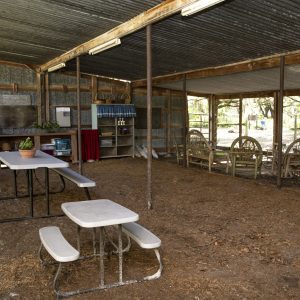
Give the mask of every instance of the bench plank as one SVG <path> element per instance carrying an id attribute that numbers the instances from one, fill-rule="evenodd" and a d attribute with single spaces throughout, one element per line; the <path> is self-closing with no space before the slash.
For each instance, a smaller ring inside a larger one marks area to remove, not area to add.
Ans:
<path id="1" fill-rule="evenodd" d="M 80 254 L 73 246 L 69 244 L 62 234 L 60 230 L 57 226 L 47 226 L 49 227 L 44 227 L 39 230 L 40 239 L 44 247 L 48 252 L 56 261 L 61 262 L 69 262 L 74 261 L 78 259 Z"/>
<path id="2" fill-rule="evenodd" d="M 69 168 L 53 168 L 52 170 L 63 176 L 76 184 L 80 187 L 95 187 L 96 185 L 96 183 L 95 182 L 80 174 L 76 172 Z"/>
<path id="3" fill-rule="evenodd" d="M 142 248 L 146 249 L 150 249 L 159 248 L 161 245 L 161 240 L 151 232 L 147 229 L 137 223 L 133 222 L 129 223 L 127 223 L 122 225 L 122 229 L 124 233 L 125 233 L 138 243 L 138 245 Z"/>

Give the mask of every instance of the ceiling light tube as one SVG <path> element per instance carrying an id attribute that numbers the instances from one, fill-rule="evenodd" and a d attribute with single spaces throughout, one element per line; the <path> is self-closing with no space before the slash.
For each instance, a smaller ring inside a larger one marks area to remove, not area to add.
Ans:
<path id="1" fill-rule="evenodd" d="M 58 64 L 49 68 L 48 67 L 48 72 L 52 72 L 65 67 L 67 65 L 65 63 L 61 63 L 59 64 Z"/>
<path id="2" fill-rule="evenodd" d="M 184 16 L 189 16 L 200 11 L 204 10 L 208 8 L 224 1 L 226 0 L 199 0 L 185 7 L 181 10 L 181 15 Z"/>
<path id="3" fill-rule="evenodd" d="M 92 55 L 94 55 L 100 52 L 104 51 L 108 49 L 116 46 L 120 44 L 121 44 L 121 40 L 119 38 L 115 38 L 117 39 L 114 39 L 98 46 L 89 50 L 89 54 Z"/>

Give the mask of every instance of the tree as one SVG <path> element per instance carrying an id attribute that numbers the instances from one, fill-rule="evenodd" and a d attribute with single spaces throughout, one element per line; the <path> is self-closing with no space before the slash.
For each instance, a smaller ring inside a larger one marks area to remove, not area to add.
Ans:
<path id="1" fill-rule="evenodd" d="M 256 103 L 260 111 L 264 118 L 268 118 L 270 111 L 271 117 L 272 118 L 274 118 L 274 101 L 270 100 L 272 99 L 267 97 L 265 98 L 257 98 L 255 99 L 255 103 Z"/>

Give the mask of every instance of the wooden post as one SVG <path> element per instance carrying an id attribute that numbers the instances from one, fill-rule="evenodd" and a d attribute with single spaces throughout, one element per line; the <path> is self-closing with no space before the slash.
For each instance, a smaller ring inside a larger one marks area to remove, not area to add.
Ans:
<path id="1" fill-rule="evenodd" d="M 78 151 L 79 169 L 79 173 L 82 174 L 82 152 L 81 133 L 81 114 L 80 95 L 80 59 L 78 55 L 76 58 L 76 71 L 77 78 L 76 76 L 77 82 L 76 80 L 77 86 L 77 95 L 76 93 L 77 99 L 77 131 L 78 137 L 77 135 L 78 141 Z"/>
<path id="2" fill-rule="evenodd" d="M 243 109 L 243 99 L 241 96 L 239 99 L 239 137 L 241 137 L 243 135 L 242 130 L 242 125 Z"/>
<path id="3" fill-rule="evenodd" d="M 167 106 L 167 110 L 166 127 L 166 151 L 168 154 L 171 153 L 171 96 L 172 98 L 171 90 L 168 90 Z"/>
<path id="4" fill-rule="evenodd" d="M 187 143 L 188 125 L 188 103 L 187 99 L 186 82 L 186 77 L 184 74 L 183 83 L 183 91 L 184 109 L 184 121 L 183 140 L 183 155 L 184 153 L 183 160 L 183 166 L 186 167 L 187 167 Z"/>
<path id="5" fill-rule="evenodd" d="M 217 145 L 217 106 L 216 104 L 218 100 L 216 99 L 215 95 L 211 94 L 209 100 L 209 139 L 211 142 L 213 147 L 215 148 Z"/>
<path id="6" fill-rule="evenodd" d="M 273 144 L 276 143 L 278 143 L 278 111 L 278 101 L 279 97 L 278 96 L 278 92 L 274 92 L 274 112 L 273 129 Z"/>
<path id="7" fill-rule="evenodd" d="M 96 76 L 92 76 L 91 79 L 91 88 L 92 92 L 91 90 L 92 96 L 92 104 L 97 98 L 97 93 L 98 89 L 97 82 L 97 78 Z"/>
<path id="8" fill-rule="evenodd" d="M 50 121 L 50 102 L 49 85 L 49 74 L 47 71 L 45 74 L 45 121 L 48 122 Z"/>
<path id="9" fill-rule="evenodd" d="M 152 34 L 151 32 L 152 26 L 151 24 L 146 26 L 147 46 L 147 102 L 147 199 L 148 209 L 153 209 L 152 196 L 152 40 L 151 42 Z"/>
<path id="10" fill-rule="evenodd" d="M 284 82 L 285 62 L 285 57 L 281 55 L 280 62 L 280 88 L 278 106 L 278 155 L 277 176 L 277 187 L 281 189 L 281 183 L 282 163 L 282 130 L 283 108 L 284 88 Z"/>
<path id="11" fill-rule="evenodd" d="M 36 102 L 38 118 L 38 124 L 41 125 L 42 123 L 42 74 L 39 72 L 37 72 L 36 75 L 36 82 L 37 86 L 36 97 Z"/>

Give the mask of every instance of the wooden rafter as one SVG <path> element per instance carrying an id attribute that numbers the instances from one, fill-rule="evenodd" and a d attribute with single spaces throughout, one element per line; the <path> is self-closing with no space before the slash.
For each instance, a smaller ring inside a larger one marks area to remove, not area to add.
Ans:
<path id="1" fill-rule="evenodd" d="M 91 49 L 97 46 L 116 38 L 121 38 L 129 34 L 137 31 L 147 26 L 147 25 L 155 23 L 174 14 L 178 12 L 185 6 L 195 1 L 196 0 L 166 0 L 160 4 L 144 12 L 124 23 L 123 23 L 109 31 L 93 39 L 78 46 L 59 56 L 40 66 L 41 72 L 46 71 L 50 67 L 59 64 L 59 63 L 68 61 L 76 57 L 86 53 Z"/>
<path id="2" fill-rule="evenodd" d="M 259 70 L 273 68 L 280 66 L 280 58 L 281 54 L 276 56 L 271 56 L 258 59 L 245 61 L 223 66 L 202 69 L 162 76 L 154 77 L 153 82 L 154 85 L 173 82 L 182 81 L 185 74 L 187 80 L 194 79 L 226 75 L 244 72 L 254 71 Z M 288 65 L 300 63 L 300 52 L 299 51 L 286 55 L 286 65 Z M 132 87 L 134 88 L 146 86 L 146 80 L 144 79 L 142 80 L 137 80 L 132 82 Z"/>

